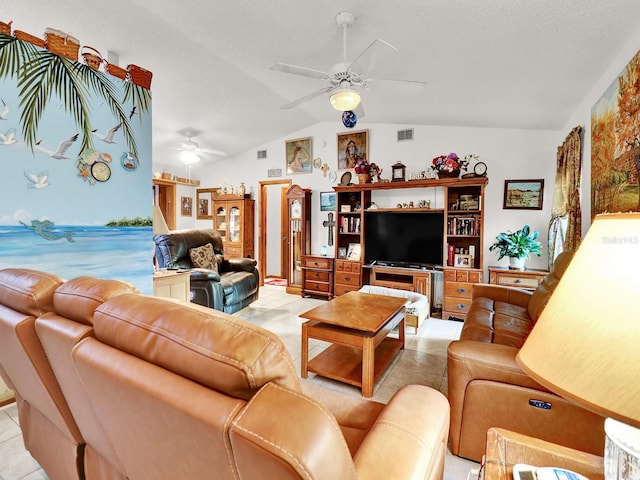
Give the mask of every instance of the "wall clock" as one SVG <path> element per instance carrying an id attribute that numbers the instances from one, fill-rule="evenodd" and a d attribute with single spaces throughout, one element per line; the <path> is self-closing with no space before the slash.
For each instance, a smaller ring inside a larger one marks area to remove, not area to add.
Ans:
<path id="1" fill-rule="evenodd" d="M 101 182 L 105 182 L 110 179 L 111 174 L 111 170 L 108 164 L 101 161 L 97 161 L 91 165 L 91 174 L 95 180 Z"/>

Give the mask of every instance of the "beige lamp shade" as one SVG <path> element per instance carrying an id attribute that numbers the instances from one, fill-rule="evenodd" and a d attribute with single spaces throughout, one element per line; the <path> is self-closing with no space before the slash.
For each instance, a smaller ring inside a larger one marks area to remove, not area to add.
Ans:
<path id="1" fill-rule="evenodd" d="M 153 205 L 152 218 L 152 222 L 153 226 L 152 229 L 154 234 L 166 234 L 170 233 L 170 231 L 159 206 L 157 205 Z"/>
<path id="2" fill-rule="evenodd" d="M 597 215 L 594 221 L 535 326 L 518 354 L 517 361 L 528 375 L 557 394 L 601 415 L 613 418 L 632 426 L 640 427 L 640 213 Z"/>

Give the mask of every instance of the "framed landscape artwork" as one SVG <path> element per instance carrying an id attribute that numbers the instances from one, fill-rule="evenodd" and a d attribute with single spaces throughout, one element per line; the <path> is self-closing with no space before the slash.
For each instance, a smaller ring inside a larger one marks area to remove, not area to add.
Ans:
<path id="1" fill-rule="evenodd" d="M 337 134 L 337 144 L 338 170 L 351 169 L 355 167 L 357 160 L 361 158 L 367 160 L 368 160 L 368 130 L 361 130 L 361 131 L 342 133 Z"/>
<path id="2" fill-rule="evenodd" d="M 285 141 L 286 165 L 286 173 L 288 174 L 311 173 L 313 168 L 312 160 L 311 141 L 311 137 L 303 138 Z"/>
<path id="3" fill-rule="evenodd" d="M 591 218 L 600 213 L 607 212 L 624 212 L 640 210 L 640 110 L 638 106 L 638 98 L 640 94 L 640 52 L 638 52 L 591 109 Z"/>
<path id="4" fill-rule="evenodd" d="M 336 192 L 320 192 L 320 211 L 336 211 Z"/>
<path id="5" fill-rule="evenodd" d="M 533 180 L 505 180 L 504 194 L 503 209 L 519 209 L 542 210 L 543 201 L 544 179 L 537 179 Z"/>

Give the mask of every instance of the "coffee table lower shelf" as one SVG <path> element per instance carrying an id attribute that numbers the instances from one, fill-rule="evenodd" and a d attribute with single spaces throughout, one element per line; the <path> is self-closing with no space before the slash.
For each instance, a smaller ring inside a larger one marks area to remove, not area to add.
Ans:
<path id="1" fill-rule="evenodd" d="M 363 375 L 363 353 L 362 349 L 333 344 L 317 355 L 308 362 L 307 371 L 361 388 L 364 388 Z M 374 384 L 393 359 L 398 351 L 403 348 L 403 342 L 395 337 L 385 337 L 375 350 L 372 383 Z"/>

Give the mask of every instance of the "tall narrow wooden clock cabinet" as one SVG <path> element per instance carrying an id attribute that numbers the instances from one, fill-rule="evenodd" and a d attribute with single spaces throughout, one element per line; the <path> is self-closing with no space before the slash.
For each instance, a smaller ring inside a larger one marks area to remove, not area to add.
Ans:
<path id="1" fill-rule="evenodd" d="M 292 185 L 286 193 L 287 201 L 287 244 L 288 248 L 287 257 L 287 285 L 286 289 L 287 293 L 300 294 L 302 287 L 302 279 L 303 275 L 302 266 L 302 256 L 310 254 L 311 236 L 311 189 L 305 189 L 297 185 Z"/>

